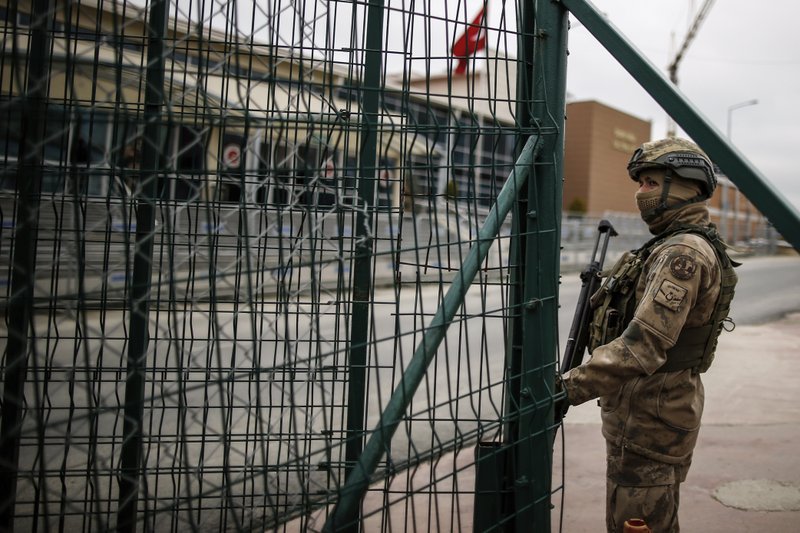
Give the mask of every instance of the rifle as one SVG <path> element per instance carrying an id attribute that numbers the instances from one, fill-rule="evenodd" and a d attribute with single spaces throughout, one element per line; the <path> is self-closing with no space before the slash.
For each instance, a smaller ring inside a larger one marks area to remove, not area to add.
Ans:
<path id="1" fill-rule="evenodd" d="M 601 280 L 601 273 L 607 250 L 610 237 L 618 235 L 609 221 L 604 219 L 599 222 L 597 235 L 594 245 L 590 262 L 580 274 L 580 278 L 582 283 L 577 304 L 560 369 L 560 373 L 563 374 L 580 365 L 589 340 L 589 333 L 592 311 L 590 304 L 590 298 L 598 290 Z M 556 423 L 560 422 L 567 410 L 568 405 L 563 398 L 556 403 Z M 600 253 L 598 258 L 598 248 L 600 248 Z"/>

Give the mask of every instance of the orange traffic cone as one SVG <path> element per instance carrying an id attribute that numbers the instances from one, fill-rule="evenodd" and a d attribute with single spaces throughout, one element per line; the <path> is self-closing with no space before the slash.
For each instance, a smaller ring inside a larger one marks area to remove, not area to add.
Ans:
<path id="1" fill-rule="evenodd" d="M 624 524 L 623 529 L 623 533 L 652 533 L 651 529 L 647 525 L 644 520 L 636 518 L 628 519 Z"/>

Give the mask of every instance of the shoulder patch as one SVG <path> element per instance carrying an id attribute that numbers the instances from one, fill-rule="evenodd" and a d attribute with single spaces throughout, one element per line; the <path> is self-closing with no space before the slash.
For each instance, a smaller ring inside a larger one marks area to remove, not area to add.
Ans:
<path id="1" fill-rule="evenodd" d="M 673 258 L 670 263 L 670 271 L 675 278 L 682 280 L 688 280 L 693 277 L 697 269 L 696 262 L 690 256 L 682 254 Z"/>
<path id="2" fill-rule="evenodd" d="M 672 311 L 678 311 L 687 294 L 688 290 L 680 286 L 665 278 L 662 282 L 653 300 Z"/>

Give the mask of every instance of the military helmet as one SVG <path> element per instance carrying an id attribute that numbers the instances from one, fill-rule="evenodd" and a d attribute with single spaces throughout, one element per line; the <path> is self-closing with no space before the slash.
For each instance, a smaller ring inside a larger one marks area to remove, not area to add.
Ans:
<path id="1" fill-rule="evenodd" d="M 627 166 L 630 177 L 636 181 L 640 172 L 648 168 L 663 168 L 672 170 L 673 174 L 689 180 L 698 181 L 704 198 L 710 198 L 715 190 L 717 182 L 713 167 L 707 155 L 693 142 L 680 138 L 668 138 L 642 144 L 633 154 Z"/>

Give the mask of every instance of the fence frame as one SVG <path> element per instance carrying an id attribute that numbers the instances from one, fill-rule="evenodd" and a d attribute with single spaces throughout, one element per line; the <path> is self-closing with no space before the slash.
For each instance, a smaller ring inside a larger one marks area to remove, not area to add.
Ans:
<path id="1" fill-rule="evenodd" d="M 512 215 L 509 310 L 502 440 L 485 459 L 500 466 L 499 484 L 478 479 L 477 485 L 499 487 L 500 499 L 476 497 L 475 510 L 505 531 L 550 530 L 551 522 L 553 412 L 558 355 L 557 321 L 566 84 L 568 16 L 571 12 L 640 84 L 710 155 L 796 249 L 800 250 L 800 214 L 620 32 L 587 0 L 519 0 L 516 4 L 520 20 L 516 92 L 516 129 L 519 140 L 514 166 L 473 245 L 449 287 L 375 427 L 368 431 L 366 418 L 367 362 L 371 330 L 370 311 L 375 285 L 371 268 L 376 246 L 367 228 L 373 227 L 374 209 L 357 210 L 349 345 L 346 351 L 348 384 L 345 437 L 345 483 L 339 490 L 324 527 L 326 531 L 360 531 L 360 505 L 385 453 L 454 318 L 508 215 Z M 48 28 L 54 15 L 52 0 L 33 0 L 30 55 L 23 96 L 22 158 L 18 167 L 19 205 L 15 221 L 15 243 L 10 298 L 6 308 L 8 327 L 0 441 L 0 531 L 14 530 L 21 430 L 28 357 L 32 348 L 33 291 L 44 157 L 31 147 L 40 144 L 45 134 L 47 86 L 50 64 Z M 164 169 L 163 142 L 167 135 L 165 120 L 165 70 L 170 0 L 149 1 L 144 113 L 143 184 L 135 199 L 136 230 L 128 308 L 129 315 L 122 439 L 117 475 L 118 489 L 117 530 L 132 533 L 151 509 L 139 505 L 143 468 L 143 433 L 151 293 L 158 180 Z M 386 92 L 382 71 L 386 5 L 384 0 L 368 0 L 364 56 L 358 164 L 360 198 L 376 198 L 381 97 Z"/>
<path id="2" fill-rule="evenodd" d="M 33 18 L 30 55 L 34 60 L 27 72 L 24 89 L 22 142 L 20 148 L 22 160 L 17 172 L 19 187 L 20 206 L 16 213 L 15 236 L 17 246 L 13 260 L 13 274 L 11 282 L 11 294 L 7 309 L 7 318 L 9 327 L 0 433 L 0 531 L 13 531 L 18 476 L 19 454 L 28 354 L 31 347 L 31 322 L 33 311 L 33 297 L 39 203 L 43 172 L 42 155 L 36 148 L 36 143 L 43 138 L 46 116 L 47 80 L 50 65 L 48 27 L 51 17 L 50 0 L 35 0 L 32 12 Z M 11 12 L 16 17 L 16 3 Z"/>
<path id="3" fill-rule="evenodd" d="M 130 312 L 130 341 L 128 347 L 124 403 L 124 420 L 119 479 L 119 504 L 117 512 L 117 529 L 121 532 L 134 532 L 136 528 L 143 456 L 143 427 L 145 400 L 146 364 L 149 341 L 149 316 L 151 305 L 151 281 L 153 269 L 153 260 L 157 189 L 159 174 L 163 164 L 161 149 L 166 134 L 162 116 L 164 109 L 164 92 L 166 49 L 165 42 L 169 19 L 168 14 L 170 4 L 168 0 L 150 0 L 148 47 L 144 108 L 145 136 L 142 153 L 143 184 L 136 198 L 136 231 L 134 247 L 134 260 L 129 302 Z M 145 522 L 148 510 L 145 505 Z"/>

